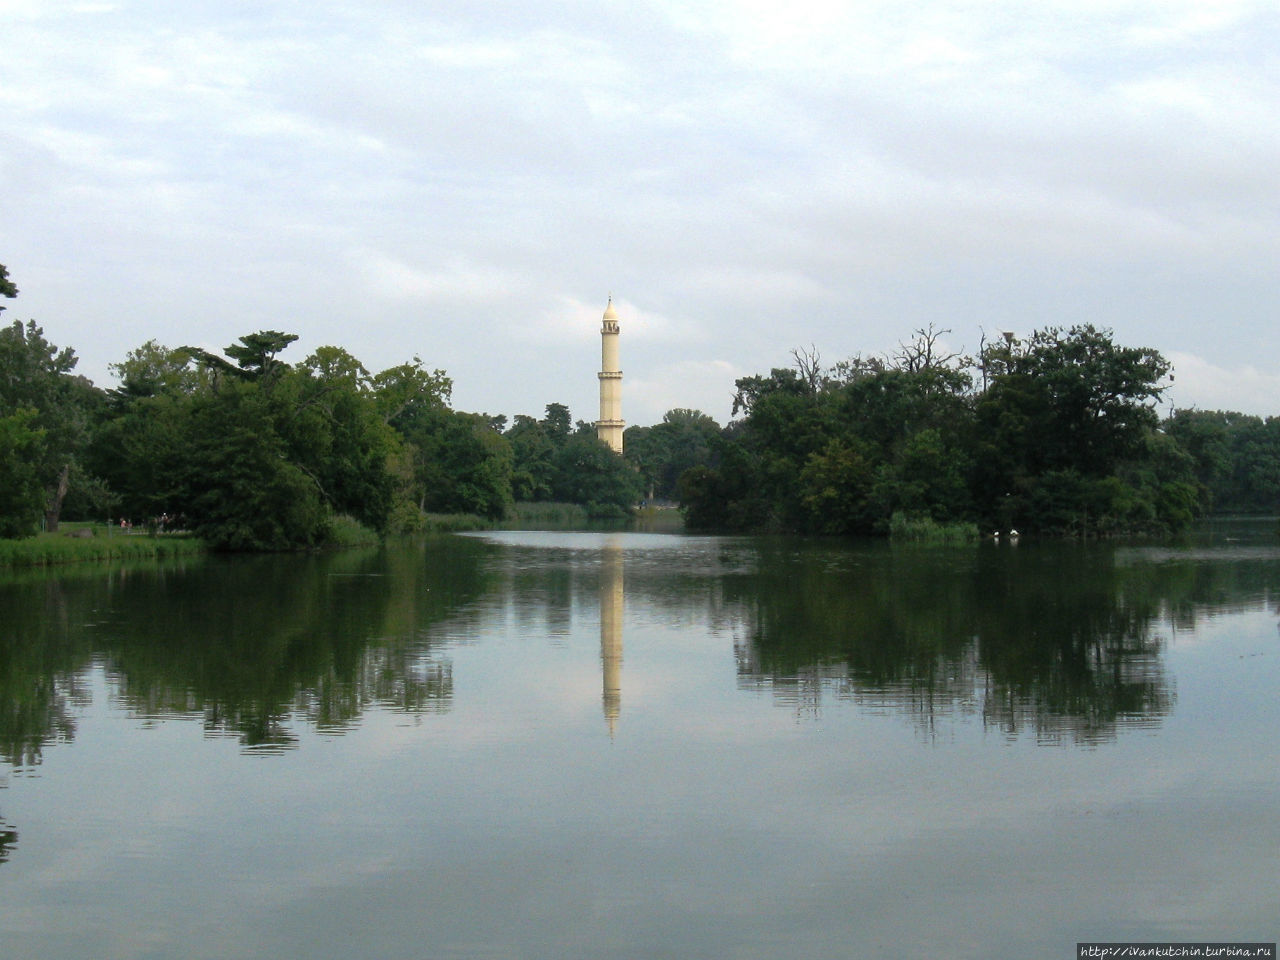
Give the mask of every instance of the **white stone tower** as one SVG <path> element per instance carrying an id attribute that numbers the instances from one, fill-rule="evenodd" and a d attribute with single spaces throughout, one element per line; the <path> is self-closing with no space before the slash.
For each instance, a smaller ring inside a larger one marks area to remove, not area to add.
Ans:
<path id="1" fill-rule="evenodd" d="M 598 375 L 600 387 L 600 417 L 596 424 L 598 437 L 602 440 L 617 454 L 623 453 L 623 434 L 625 423 L 621 417 L 621 398 L 622 372 L 619 366 L 619 343 L 620 325 L 610 297 L 603 318 L 602 331 L 602 368 Z"/>

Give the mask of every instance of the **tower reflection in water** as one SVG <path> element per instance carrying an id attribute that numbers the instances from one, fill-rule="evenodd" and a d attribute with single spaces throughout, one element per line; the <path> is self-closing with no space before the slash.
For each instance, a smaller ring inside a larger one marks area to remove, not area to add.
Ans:
<path id="1" fill-rule="evenodd" d="M 610 538 L 602 547 L 600 581 L 600 630 L 603 683 L 603 711 L 611 739 L 615 734 L 621 706 L 622 628 L 624 613 L 624 581 L 622 548 L 619 540 Z"/>

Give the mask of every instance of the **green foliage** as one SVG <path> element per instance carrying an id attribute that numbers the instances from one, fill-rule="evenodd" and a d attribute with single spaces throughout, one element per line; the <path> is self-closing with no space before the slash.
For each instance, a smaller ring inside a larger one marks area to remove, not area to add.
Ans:
<path id="1" fill-rule="evenodd" d="M 667 412 L 660 423 L 650 427 L 630 427 L 624 434 L 624 453 L 626 460 L 639 470 L 650 499 L 675 499 L 680 475 L 692 467 L 711 463 L 711 447 L 721 428 L 714 419 L 696 410 L 677 408 Z"/>
<path id="2" fill-rule="evenodd" d="M 270 397 L 253 381 L 225 384 L 215 393 L 200 397 L 189 415 L 183 461 L 173 489 L 182 512 L 190 515 L 192 531 L 216 548 L 230 550 L 280 550 L 320 544 L 328 534 L 329 511 L 319 483 L 301 465 L 289 459 L 289 439 L 278 430 Z"/>
<path id="3" fill-rule="evenodd" d="M 9 278 L 7 268 L 2 264 L 0 264 L 0 296 L 11 298 L 15 298 L 19 292 L 17 288 Z M 0 313 L 5 308 L 0 305 Z"/>
<path id="4" fill-rule="evenodd" d="M 900 511 L 892 515 L 889 525 L 889 536 L 893 542 L 914 542 L 937 545 L 945 545 L 971 543 L 977 542 L 980 537 L 979 529 L 974 522 L 957 522 L 941 523 L 927 516 L 912 516 Z"/>
<path id="5" fill-rule="evenodd" d="M 800 476 L 801 498 L 805 513 L 805 528 L 823 534 L 869 533 L 873 531 L 877 517 L 871 498 L 875 480 L 874 457 L 867 443 L 856 438 L 846 439 L 836 437 L 829 441 L 823 450 L 810 455 Z"/>
<path id="6" fill-rule="evenodd" d="M 443 370 L 426 371 L 419 357 L 415 356 L 411 362 L 389 368 L 373 376 L 370 383 L 378 410 L 386 423 L 399 428 L 423 409 L 442 409 L 448 407 L 451 398 L 452 382 Z"/>
<path id="7" fill-rule="evenodd" d="M 427 533 L 443 533 L 493 529 L 496 524 L 494 518 L 484 517 L 476 514 L 456 513 L 429 513 L 424 515 L 421 531 Z"/>
<path id="8" fill-rule="evenodd" d="M 1176 410 L 1164 424 L 1164 431 L 1190 455 L 1195 480 L 1214 511 L 1224 513 L 1273 513 L 1280 509 L 1280 417 L 1265 418 L 1226 411 Z"/>
<path id="9" fill-rule="evenodd" d="M 232 550 L 277 550 L 320 545 L 330 540 L 334 516 L 345 514 L 380 534 L 390 522 L 396 479 L 392 466 L 400 455 L 400 439 L 386 421 L 369 374 L 356 358 L 337 347 L 322 347 L 295 367 L 276 357 L 296 336 L 267 331 L 243 337 L 226 351 L 237 364 L 188 347 L 175 352 L 150 341 L 116 369 L 126 382 L 115 394 L 115 413 L 97 429 L 91 453 L 92 464 L 119 496 L 122 515 L 140 522 L 164 514 L 179 516 L 214 548 Z M 194 359 L 204 373 L 185 368 L 187 358 Z"/>
<path id="10" fill-rule="evenodd" d="M 1116 474 L 1128 462 L 1143 458 L 1145 438 L 1159 425 L 1153 406 L 1162 394 L 1169 365 L 1154 349 L 1118 347 L 1107 332 L 1086 324 L 1065 331 L 1055 328 L 1035 332 L 1026 342 L 1013 340 L 987 347 L 980 362 L 991 383 L 975 402 L 977 464 L 973 490 L 980 514 L 992 519 L 1005 497 L 1013 497 L 1014 522 L 1029 528 L 1061 529 L 1066 497 L 1079 497 L 1068 507 L 1080 532 L 1089 532 L 1097 525 L 1087 517 L 1113 517 L 1126 511 L 1101 493 L 1097 481 Z M 1052 509 L 1051 520 L 1041 510 Z M 1043 482 L 1049 489 L 1035 489 Z"/>
<path id="11" fill-rule="evenodd" d="M 412 460 L 412 490 L 421 510 L 426 512 L 472 514 L 493 518 L 502 518 L 512 504 L 511 485 L 513 455 L 509 441 L 491 428 L 488 416 L 423 406 L 402 420 L 402 434 L 409 447 Z"/>
<path id="12" fill-rule="evenodd" d="M 643 494 L 642 481 L 634 467 L 599 440 L 592 425 L 580 421 L 574 430 L 569 409 L 562 404 L 552 403 L 546 406 L 544 419 L 536 420 L 526 415 L 517 415 L 503 437 L 512 453 L 510 484 L 513 503 L 555 500 L 582 505 L 594 516 L 626 515 Z"/>
<path id="13" fill-rule="evenodd" d="M 40 448 L 43 441 L 44 432 L 33 425 L 37 414 L 32 408 L 20 408 L 8 416 L 0 416 L 0 538 L 9 538 L 33 536 L 37 529 L 37 521 L 44 502 L 44 492 L 36 466 L 41 458 Z"/>
<path id="14" fill-rule="evenodd" d="M 196 538 L 170 535 L 166 536 L 128 535 L 99 530 L 95 537 L 79 537 L 61 533 L 45 533 L 28 539 L 14 540 L 0 539 L 0 567 L 31 567 L 95 561 L 161 558 L 196 554 L 206 551 L 206 545 Z"/>
<path id="15" fill-rule="evenodd" d="M 1159 431 L 1155 408 L 1169 364 L 1153 349 L 1117 347 L 1108 332 L 1085 326 L 1037 331 L 1025 343 L 1009 338 L 970 360 L 941 348 L 942 331 L 923 330 L 887 359 L 855 357 L 824 372 L 815 352 L 795 352 L 797 367 L 739 380 L 733 411 L 743 414 L 709 448 L 708 462 L 686 473 L 680 485 L 682 507 L 691 526 L 738 530 L 780 530 L 837 534 L 889 532 L 895 513 L 914 519 L 1080 535 L 1090 535 L 1177 528 L 1197 515 L 1199 498 L 1191 459 Z M 646 445 L 637 457 L 652 457 Z"/>
<path id="16" fill-rule="evenodd" d="M 0 419 L 14 416 L 20 408 L 34 412 L 25 422 L 27 427 L 40 432 L 40 442 L 23 446 L 44 493 L 42 507 L 47 528 L 56 530 L 75 467 L 87 442 L 92 422 L 100 415 L 106 397 L 88 381 L 71 373 L 78 361 L 72 348 L 59 348 L 50 343 L 34 320 L 24 325 L 17 321 L 0 330 Z M 26 528 L 40 519 L 28 512 L 4 521 Z M 8 506 L 29 511 L 29 499 L 22 494 Z"/>
<path id="17" fill-rule="evenodd" d="M 570 434 L 572 421 L 569 409 L 565 405 L 557 403 L 549 403 L 545 409 L 545 417 L 541 424 L 554 445 L 561 446 L 566 441 Z"/>
<path id="18" fill-rule="evenodd" d="M 505 435 L 511 445 L 513 454 L 512 487 L 513 498 L 516 502 L 539 501 L 550 497 L 555 475 L 553 457 L 557 446 L 543 424 L 526 415 L 517 415 L 512 426 Z"/>
<path id="19" fill-rule="evenodd" d="M 553 499 L 586 505 L 591 513 L 593 508 L 614 507 L 617 511 L 603 511 L 609 513 L 628 510 L 642 497 L 641 478 L 626 462 L 593 434 L 577 434 L 568 438 L 552 457 L 556 473 L 552 488 Z"/>
<path id="20" fill-rule="evenodd" d="M 243 380 L 268 382 L 284 371 L 288 365 L 276 358 L 290 343 L 298 339 L 297 335 L 268 330 L 245 335 L 224 350 L 234 363 L 196 347 L 181 347 L 180 351 L 191 354 L 207 369 L 213 372 L 215 376 L 226 375 Z"/>
<path id="21" fill-rule="evenodd" d="M 374 545 L 382 541 L 378 531 L 366 526 L 353 517 L 345 514 L 340 514 L 331 518 L 327 538 L 325 542 L 326 546 L 345 548 Z"/>
<path id="22" fill-rule="evenodd" d="M 109 392 L 115 402 L 122 404 L 137 399 L 169 394 L 190 394 L 199 385 L 199 375 L 192 367 L 192 361 L 197 358 L 190 348 L 169 349 L 152 339 L 127 354 L 124 362 L 108 365 L 120 382 L 119 387 Z"/>

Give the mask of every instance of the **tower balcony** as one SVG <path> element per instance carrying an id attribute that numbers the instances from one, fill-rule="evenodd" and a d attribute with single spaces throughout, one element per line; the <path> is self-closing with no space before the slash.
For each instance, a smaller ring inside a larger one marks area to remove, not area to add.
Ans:
<path id="1" fill-rule="evenodd" d="M 616 371 L 602 371 L 598 373 L 598 378 L 602 380 L 607 379 L 622 379 L 623 374 L 621 370 Z"/>

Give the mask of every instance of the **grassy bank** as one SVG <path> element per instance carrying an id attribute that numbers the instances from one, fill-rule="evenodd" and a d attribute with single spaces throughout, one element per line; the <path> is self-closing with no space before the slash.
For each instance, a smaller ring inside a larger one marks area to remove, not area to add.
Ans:
<path id="1" fill-rule="evenodd" d="M 382 539 L 376 531 L 361 524 L 352 517 L 345 515 L 338 515 L 332 519 L 326 540 L 321 548 L 342 548 L 368 546 L 380 543 Z"/>
<path id="2" fill-rule="evenodd" d="M 978 541 L 980 534 L 976 524 L 960 522 L 948 523 L 940 523 L 928 517 L 911 517 L 899 512 L 893 514 L 890 522 L 889 537 L 894 542 L 906 542 L 942 545 L 973 543 Z"/>
<path id="3" fill-rule="evenodd" d="M 425 514 L 421 532 L 432 533 L 441 533 L 493 529 L 498 526 L 497 522 L 474 514 Z"/>
<path id="4" fill-rule="evenodd" d="M 84 562 L 157 559 L 198 555 L 209 551 L 206 542 L 190 535 L 170 533 L 158 535 L 145 532 L 127 532 L 100 524 L 84 523 L 65 523 L 57 533 L 41 533 L 34 537 L 14 540 L 0 540 L 0 568 L 40 567 Z M 381 539 L 376 532 L 347 516 L 338 516 L 332 520 L 327 541 L 320 548 L 350 548 L 378 544 Z"/>
<path id="5" fill-rule="evenodd" d="M 33 567 L 93 561 L 174 557 L 202 553 L 205 549 L 203 542 L 192 537 L 173 534 L 158 536 L 144 534 L 104 533 L 102 529 L 82 526 L 77 529 L 56 533 L 43 533 L 31 538 L 16 540 L 0 540 L 0 567 Z M 83 535 L 86 529 L 91 535 Z"/>

